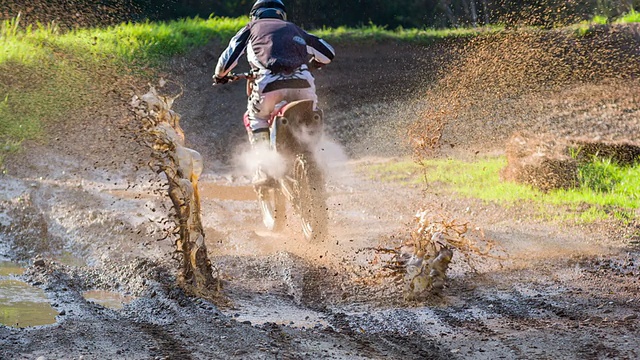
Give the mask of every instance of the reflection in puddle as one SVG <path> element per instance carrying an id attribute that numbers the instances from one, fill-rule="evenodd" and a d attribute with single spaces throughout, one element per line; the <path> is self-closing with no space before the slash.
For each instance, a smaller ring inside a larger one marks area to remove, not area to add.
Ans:
<path id="1" fill-rule="evenodd" d="M 83 297 L 87 300 L 98 304 L 107 308 L 117 310 L 122 309 L 124 305 L 128 304 L 136 298 L 130 296 L 126 296 L 119 293 L 115 292 L 100 290 L 91 290 L 83 293 Z"/>
<path id="2" fill-rule="evenodd" d="M 51 306 L 43 290 L 16 279 L 12 279 L 8 276 L 20 274 L 22 270 L 17 264 L 4 262 L 0 263 L 0 323 L 8 326 L 19 327 L 25 327 L 52 324 L 56 322 L 55 316 L 58 314 Z"/>

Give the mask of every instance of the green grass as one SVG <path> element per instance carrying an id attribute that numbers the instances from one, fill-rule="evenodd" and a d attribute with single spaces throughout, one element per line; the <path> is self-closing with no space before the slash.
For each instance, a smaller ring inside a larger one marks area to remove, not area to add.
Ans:
<path id="1" fill-rule="evenodd" d="M 624 24 L 633 23 L 639 23 L 640 21 L 640 13 L 635 11 L 636 10 L 631 10 L 630 12 L 615 20 L 615 23 L 620 23 Z"/>
<path id="2" fill-rule="evenodd" d="M 195 47 L 204 45 L 213 38 L 227 40 L 239 29 L 246 24 L 247 18 L 230 19 L 226 18 L 212 18 L 207 20 L 197 19 L 186 19 L 169 22 L 146 23 L 128 23 L 101 29 L 80 29 L 57 37 L 53 40 L 53 44 L 74 55 L 90 54 L 97 58 L 107 57 L 119 61 L 123 61 L 128 64 L 141 63 L 156 65 L 168 57 L 185 53 Z"/>
<path id="3" fill-rule="evenodd" d="M 13 61 L 23 64 L 31 64 L 35 61 L 47 61 L 58 52 L 86 61 L 104 61 L 105 58 L 115 62 L 130 65 L 137 63 L 150 63 L 155 66 L 168 57 L 184 53 L 197 46 L 202 46 L 215 37 L 227 41 L 238 29 L 246 24 L 248 18 L 234 18 L 186 19 L 167 22 L 126 23 L 104 28 L 78 29 L 63 33 L 53 26 L 28 27 L 22 31 L 18 26 L 19 18 L 5 21 L 0 32 L 0 42 L 5 50 L 0 53 L 0 64 Z"/>
<path id="4" fill-rule="evenodd" d="M 608 160 L 596 160 L 580 166 L 579 171 L 580 186 L 574 189 L 562 190 L 554 190 L 546 193 L 525 185 L 501 181 L 500 172 L 507 165 L 505 157 L 491 157 L 471 162 L 449 159 L 426 160 L 422 165 L 409 160 L 370 166 L 363 170 L 372 176 L 385 181 L 399 181 L 409 184 L 427 184 L 430 191 L 465 198 L 473 198 L 504 205 L 529 204 L 541 211 L 551 206 L 564 208 L 564 213 L 553 215 L 563 219 L 570 219 L 586 222 L 612 218 L 624 221 L 632 220 L 634 211 L 640 207 L 640 165 L 629 167 L 621 167 Z M 540 213 L 541 217 L 549 214 Z"/>
<path id="5" fill-rule="evenodd" d="M 3 134 L 6 139 L 3 150 L 8 151 L 15 150 L 21 141 L 25 139 L 37 137 L 41 133 L 41 129 L 37 120 L 33 117 L 24 117 L 17 115 L 22 112 L 19 110 L 21 106 L 12 98 L 10 103 L 9 95 L 6 95 L 3 101 L 0 102 L 0 134 Z"/>
<path id="6" fill-rule="evenodd" d="M 449 38 L 469 37 L 484 33 L 495 32 L 503 30 L 502 26 L 490 26 L 479 28 L 432 29 L 410 29 L 398 28 L 394 30 L 388 30 L 385 26 L 370 25 L 356 28 L 339 27 L 335 28 L 325 28 L 312 31 L 315 34 L 331 42 L 341 43 L 342 42 L 356 42 L 360 43 L 389 41 L 390 40 L 411 43 L 427 44 Z"/>
<path id="7" fill-rule="evenodd" d="M 605 25 L 610 23 L 619 24 L 625 24 L 636 23 L 640 22 L 640 13 L 636 12 L 635 10 L 631 10 L 630 12 L 623 15 L 618 18 L 614 19 L 609 19 L 608 17 L 601 15 L 595 15 L 591 20 L 585 21 L 573 26 L 575 30 L 576 35 L 580 37 L 584 37 L 589 35 L 593 33 L 594 27 L 600 25 Z"/>
<path id="8" fill-rule="evenodd" d="M 235 18 L 186 19 L 176 21 L 152 23 L 128 23 L 102 28 L 79 29 L 63 32 L 54 25 L 41 25 L 20 27 L 20 17 L 0 22 L 0 169 L 7 154 L 19 150 L 23 141 L 42 137 L 46 122 L 64 118 L 65 114 L 91 103 L 100 91 L 97 87 L 101 80 L 101 75 L 108 73 L 150 75 L 170 57 L 183 54 L 216 38 L 226 43 L 247 21 L 247 17 Z"/>

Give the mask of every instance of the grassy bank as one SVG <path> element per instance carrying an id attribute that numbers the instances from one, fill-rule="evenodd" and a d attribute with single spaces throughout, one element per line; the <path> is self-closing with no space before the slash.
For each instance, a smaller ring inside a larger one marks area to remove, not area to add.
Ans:
<path id="1" fill-rule="evenodd" d="M 31 26 L 22 28 L 19 17 L 4 21 L 0 26 L 0 134 L 0 169 L 7 154 L 18 151 L 22 142 L 43 137 L 47 123 L 65 118 L 71 112 L 96 101 L 101 88 L 114 76 L 132 74 L 147 78 L 169 57 L 185 53 L 216 38 L 226 41 L 246 22 L 247 18 L 229 19 L 217 18 L 205 20 L 199 19 L 187 19 L 178 21 L 157 23 L 127 23 L 105 28 L 78 29 L 64 33 L 54 25 Z"/>
<path id="2" fill-rule="evenodd" d="M 580 186 L 572 189 L 543 192 L 529 186 L 501 180 L 500 171 L 506 167 L 506 159 L 502 156 L 479 159 L 471 162 L 451 159 L 426 160 L 421 165 L 410 160 L 367 166 L 360 170 L 372 177 L 385 181 L 398 181 L 410 184 L 425 185 L 438 193 L 463 198 L 472 198 L 504 205 L 528 204 L 540 209 L 539 216 L 547 216 L 545 209 L 550 205 L 560 208 L 560 213 L 556 214 L 557 219 L 587 222 L 613 218 L 625 221 L 635 218 L 634 212 L 640 208 L 640 163 L 630 167 L 619 166 L 607 160 L 599 159 L 581 165 L 579 171 Z"/>

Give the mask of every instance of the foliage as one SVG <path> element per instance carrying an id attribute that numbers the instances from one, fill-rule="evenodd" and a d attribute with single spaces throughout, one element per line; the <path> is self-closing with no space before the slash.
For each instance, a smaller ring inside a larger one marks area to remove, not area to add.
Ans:
<path id="1" fill-rule="evenodd" d="M 182 54 L 196 46 L 204 45 L 213 38 L 228 39 L 247 22 L 247 18 L 213 18 L 206 20 L 196 19 L 184 19 L 168 22 L 159 22 L 127 23 L 109 27 L 105 29 L 96 28 L 75 30 L 55 39 L 54 43 L 64 49 L 78 56 L 87 53 L 97 57 L 106 56 L 118 59 L 122 59 L 129 63 L 156 63 L 173 55 Z"/>
<path id="2" fill-rule="evenodd" d="M 4 151 L 15 151 L 20 142 L 25 139 L 37 137 L 41 133 L 41 129 L 35 116 L 24 116 L 18 115 L 23 113 L 24 109 L 20 109 L 21 106 L 19 98 L 16 102 L 12 96 L 11 103 L 9 101 L 9 95 L 6 95 L 4 99 L 0 104 L 0 146 L 2 146 Z"/>
<path id="3" fill-rule="evenodd" d="M 579 181 L 583 186 L 597 192 L 611 192 L 620 181 L 621 179 L 621 175 L 618 168 L 613 164 L 611 159 L 600 159 L 594 158 L 593 161 L 583 164 L 579 168 L 578 175 Z"/>
<path id="4" fill-rule="evenodd" d="M 609 21 L 610 20 L 606 17 L 601 15 L 597 15 L 593 17 L 590 22 L 594 24 L 603 25 L 607 24 Z"/>

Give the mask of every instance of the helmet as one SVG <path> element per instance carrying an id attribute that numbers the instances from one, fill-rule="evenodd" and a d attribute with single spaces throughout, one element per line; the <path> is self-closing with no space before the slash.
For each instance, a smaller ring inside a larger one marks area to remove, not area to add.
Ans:
<path id="1" fill-rule="evenodd" d="M 284 3 L 280 0 L 257 0 L 254 4 L 249 14 L 252 20 L 262 19 L 269 18 L 275 18 L 283 20 L 287 20 L 286 9 Z"/>

